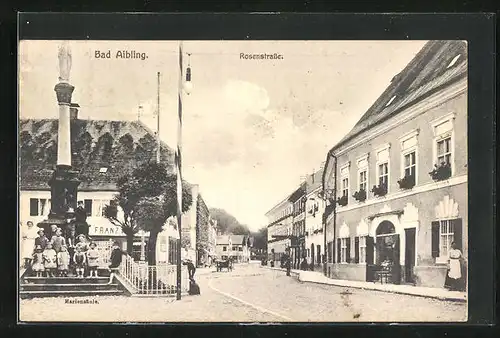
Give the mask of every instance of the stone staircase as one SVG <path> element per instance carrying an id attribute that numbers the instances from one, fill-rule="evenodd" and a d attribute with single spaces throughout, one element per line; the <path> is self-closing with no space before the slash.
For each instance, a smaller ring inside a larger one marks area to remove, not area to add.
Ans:
<path id="1" fill-rule="evenodd" d="M 107 284 L 110 277 L 103 274 L 98 277 L 87 277 L 81 278 L 73 276 L 63 277 L 38 277 L 24 276 L 21 278 L 20 291 L 20 297 L 24 299 L 37 297 L 83 297 L 111 295 L 126 295 L 121 285 L 116 280 L 111 284 Z"/>

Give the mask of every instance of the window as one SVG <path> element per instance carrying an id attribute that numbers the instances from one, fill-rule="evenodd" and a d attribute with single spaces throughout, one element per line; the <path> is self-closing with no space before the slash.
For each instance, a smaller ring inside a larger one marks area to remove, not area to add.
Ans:
<path id="1" fill-rule="evenodd" d="M 223 246 L 223 251 L 227 251 L 227 247 L 225 246 Z"/>
<path id="2" fill-rule="evenodd" d="M 93 200 L 91 211 L 93 211 L 93 212 L 92 216 L 97 217 L 104 217 L 104 209 L 106 205 L 110 204 L 110 200 Z"/>
<path id="3" fill-rule="evenodd" d="M 366 236 L 362 236 L 360 237 L 359 238 L 359 263 L 366 263 Z"/>
<path id="4" fill-rule="evenodd" d="M 341 243 L 341 249 L 340 251 L 341 255 L 340 259 L 340 263 L 347 263 L 347 257 L 348 253 L 347 250 L 349 238 L 342 238 L 340 239 Z"/>
<path id="5" fill-rule="evenodd" d="M 349 194 L 349 187 L 348 178 L 343 178 L 342 181 L 342 196 L 346 196 L 346 198 Z"/>
<path id="6" fill-rule="evenodd" d="M 451 164 L 451 154 L 452 156 L 451 147 L 451 136 L 448 136 L 444 138 L 437 141 L 437 164 L 440 164 L 444 162 L 444 163 Z"/>
<path id="7" fill-rule="evenodd" d="M 388 102 L 386 105 L 386 107 L 390 105 L 394 100 L 396 97 L 397 96 L 393 96 Z"/>
<path id="8" fill-rule="evenodd" d="M 359 172 L 359 190 L 362 190 L 367 191 L 367 171 L 365 170 Z"/>
<path id="9" fill-rule="evenodd" d="M 232 251 L 238 251 L 238 247 L 236 246 L 232 246 Z"/>
<path id="10" fill-rule="evenodd" d="M 415 151 L 410 152 L 404 155 L 404 176 L 408 177 L 409 176 L 417 177 L 416 176 L 416 155 Z"/>
<path id="11" fill-rule="evenodd" d="M 243 251 L 243 247 L 239 247 L 238 250 L 238 251 L 242 252 Z"/>
<path id="12" fill-rule="evenodd" d="M 447 256 L 448 254 L 449 249 L 451 248 L 451 244 L 454 240 L 454 233 L 453 224 L 451 220 L 443 220 L 441 221 L 440 222 L 440 231 L 439 229 L 440 237 L 440 253 L 439 251 L 440 256 Z"/>
<path id="13" fill-rule="evenodd" d="M 378 173 L 379 177 L 378 182 L 379 185 L 385 185 L 387 188 L 388 186 L 388 177 L 389 179 L 388 172 L 388 164 L 386 161 L 385 163 L 379 164 L 378 167 Z"/>
<path id="14" fill-rule="evenodd" d="M 447 69 L 453 67 L 456 63 L 460 57 L 462 55 L 460 54 L 456 56 L 451 60 L 451 61 L 447 67 Z"/>
<path id="15" fill-rule="evenodd" d="M 50 210 L 50 199 L 46 199 L 30 198 L 30 216 L 45 216 L 49 214 Z"/>

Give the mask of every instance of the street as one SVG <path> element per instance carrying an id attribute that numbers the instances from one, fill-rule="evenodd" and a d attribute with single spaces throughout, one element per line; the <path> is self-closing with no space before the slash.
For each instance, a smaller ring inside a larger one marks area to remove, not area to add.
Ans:
<path id="1" fill-rule="evenodd" d="M 184 296 L 180 302 L 172 298 L 107 297 L 93 297 L 94 304 L 66 304 L 64 298 L 52 298 L 20 300 L 20 320 L 25 321 L 86 321 L 109 322 L 288 322 L 360 322 L 449 321 L 460 321 L 466 318 L 466 304 L 381 292 L 306 283 L 302 283 L 280 271 L 269 270 L 256 264 L 239 265 L 231 272 L 222 272 L 202 271 L 197 278 L 201 291 L 201 296 Z"/>

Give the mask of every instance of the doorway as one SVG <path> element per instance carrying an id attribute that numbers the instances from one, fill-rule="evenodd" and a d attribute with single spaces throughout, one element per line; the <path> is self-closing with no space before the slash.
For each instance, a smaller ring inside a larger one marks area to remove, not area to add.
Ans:
<path id="1" fill-rule="evenodd" d="M 413 284 L 415 283 L 413 270 L 415 265 L 415 260 L 416 254 L 415 256 L 416 246 L 415 248 L 416 240 L 415 242 L 416 236 L 416 228 L 410 228 L 405 230 L 405 282 Z"/>
<path id="2" fill-rule="evenodd" d="M 384 272 L 388 276 L 388 280 L 392 283 L 396 284 L 400 284 L 400 250 L 399 235 L 395 233 L 395 226 L 389 221 L 382 221 L 379 225 L 376 231 L 376 260 L 377 270 Z"/>

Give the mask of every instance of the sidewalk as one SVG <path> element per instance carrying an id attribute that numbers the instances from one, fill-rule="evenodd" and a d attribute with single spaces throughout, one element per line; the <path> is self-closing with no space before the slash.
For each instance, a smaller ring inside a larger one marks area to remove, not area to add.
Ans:
<path id="1" fill-rule="evenodd" d="M 449 291 L 447 289 L 422 287 L 407 285 L 383 284 L 372 282 L 353 281 L 334 279 L 326 277 L 321 272 L 308 271 L 292 270 L 292 275 L 298 276 L 298 281 L 346 287 L 348 287 L 387 292 L 424 297 L 445 300 L 463 302 L 467 302 L 467 297 L 465 292 Z M 266 267 L 269 269 L 283 271 L 287 270 L 280 268 L 274 268 Z"/>

